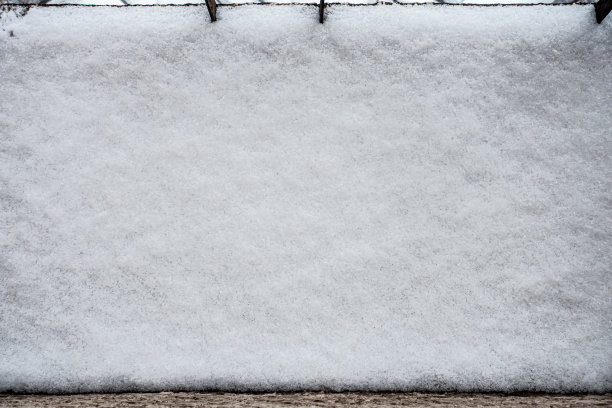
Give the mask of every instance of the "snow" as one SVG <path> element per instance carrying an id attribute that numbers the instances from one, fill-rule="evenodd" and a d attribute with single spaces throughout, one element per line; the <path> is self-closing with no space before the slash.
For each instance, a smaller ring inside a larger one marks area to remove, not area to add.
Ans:
<path id="1" fill-rule="evenodd" d="M 598 0 L 325 0 L 326 5 L 350 4 L 353 5 L 389 5 L 394 3 L 399 4 L 436 4 L 459 5 L 504 5 L 513 4 L 524 5 L 553 4 L 557 5 L 572 4 L 583 4 L 596 3 Z M 143 5 L 186 5 L 205 4 L 205 0 L 13 0 L 10 2 L 21 4 L 36 4 L 40 3 L 52 5 L 107 5 L 120 6 Z M 216 0 L 216 4 L 225 5 L 275 4 L 304 4 L 318 5 L 320 1 L 314 0 Z"/>
<path id="2" fill-rule="evenodd" d="M 57 392 L 209 389 L 234 390 L 350 390 L 612 391 L 612 195 L 612 76 L 612 19 L 596 25 L 592 6 L 506 8 L 416 7 L 331 7 L 325 25 L 318 24 L 316 8 L 246 6 L 220 9 L 218 22 L 209 24 L 206 8 L 33 8 L 23 19 L 4 12 L 0 25 L 0 391 Z"/>

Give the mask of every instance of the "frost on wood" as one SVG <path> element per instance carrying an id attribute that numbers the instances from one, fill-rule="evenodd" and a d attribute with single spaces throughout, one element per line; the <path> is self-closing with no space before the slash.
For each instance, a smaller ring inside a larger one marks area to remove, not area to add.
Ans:
<path id="1" fill-rule="evenodd" d="M 25 17 L 0 20 L 0 391 L 106 391 L 198 389 L 253 390 L 325 389 L 396 390 L 489 390 L 612 391 L 611 264 L 611 116 L 601 109 L 612 103 L 610 19 L 596 25 L 592 6 L 470 9 L 389 7 L 333 9 L 322 26 L 313 17 L 313 8 L 244 7 L 223 9 L 223 21 L 203 25 L 204 8 L 88 9 L 32 9 Z"/>

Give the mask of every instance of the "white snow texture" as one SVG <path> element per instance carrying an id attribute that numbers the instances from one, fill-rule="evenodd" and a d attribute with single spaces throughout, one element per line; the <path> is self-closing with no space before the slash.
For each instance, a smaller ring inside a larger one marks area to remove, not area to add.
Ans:
<path id="1" fill-rule="evenodd" d="M 381 4 L 426 4 L 428 3 L 466 5 L 475 4 L 483 5 L 500 4 L 575 4 L 596 3 L 598 0 L 325 0 L 326 5 L 332 4 L 366 4 L 370 5 Z M 205 0 L 3 0 L 7 3 L 22 4 L 37 4 L 41 3 L 53 5 L 107 5 L 120 6 L 143 5 L 160 5 L 205 4 Z M 319 0 L 215 0 L 217 4 L 224 5 L 249 4 L 306 4 L 319 5 Z"/>
<path id="2" fill-rule="evenodd" d="M 316 7 L 243 7 L 219 9 L 219 21 L 210 25 L 205 8 L 34 8 L 23 18 L 4 12 L 0 28 L 0 391 L 59 392 L 150 390 L 349 390 L 612 391 L 612 157 L 612 18 L 597 26 L 592 6 L 506 8 L 414 7 L 329 7 L 326 24 L 318 24 Z"/>

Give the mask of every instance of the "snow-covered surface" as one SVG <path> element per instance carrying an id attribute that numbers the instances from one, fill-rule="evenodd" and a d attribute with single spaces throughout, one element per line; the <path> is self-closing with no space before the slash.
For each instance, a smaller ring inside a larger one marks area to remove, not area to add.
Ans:
<path id="1" fill-rule="evenodd" d="M 517 4 L 521 5 L 544 4 L 575 4 L 596 3 L 598 0 L 325 0 L 326 5 L 351 4 L 371 5 L 410 4 L 429 4 L 478 5 L 500 5 Z M 205 4 L 205 0 L 1 0 L 0 4 L 4 1 L 5 3 L 26 4 L 75 5 L 109 5 L 118 6 L 141 5 L 168 5 Z M 260 4 L 260 3 L 271 4 L 306 4 L 319 5 L 319 0 L 216 0 L 216 4 L 225 5 Z"/>
<path id="2" fill-rule="evenodd" d="M 596 3 L 598 0 L 543 0 L 539 1 L 535 0 L 471 0 L 467 1 L 461 0 L 450 0 L 446 1 L 432 0 L 385 0 L 378 2 L 375 0 L 326 0 L 326 5 L 340 5 L 344 4 L 355 5 L 390 5 L 395 2 L 398 5 L 427 4 L 470 5 L 500 5 L 516 4 L 520 5 L 543 4 L 553 4 Z M 141 5 L 184 5 L 205 4 L 205 2 L 200 0 L 50 0 L 47 4 L 76 5 L 109 5 L 118 6 Z M 224 5 L 261 4 L 306 4 L 319 5 L 318 1 L 312 0 L 217 0 L 217 4 Z M 37 4 L 39 0 L 20 0 L 15 3 L 24 4 Z"/>
<path id="3" fill-rule="evenodd" d="M 220 9 L 219 22 L 210 25 L 205 8 L 32 8 L 23 19 L 4 12 L 0 26 L 0 391 L 56 391 L 208 389 L 519 390 L 612 391 L 612 254 L 612 114 L 612 20 L 596 25 L 592 7 L 467 8 L 447 7 L 339 7 L 330 9 L 325 25 L 318 24 L 314 7 L 246 7 Z"/>

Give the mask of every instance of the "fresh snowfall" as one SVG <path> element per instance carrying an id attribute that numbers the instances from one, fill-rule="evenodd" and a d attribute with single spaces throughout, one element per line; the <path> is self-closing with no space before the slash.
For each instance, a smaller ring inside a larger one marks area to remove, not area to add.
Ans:
<path id="1" fill-rule="evenodd" d="M 50 392 L 214 390 L 240 391 L 335 390 L 612 392 L 612 17 L 597 25 L 592 5 L 501 7 L 409 6 L 327 7 L 325 24 L 318 23 L 316 6 L 219 6 L 218 21 L 211 24 L 205 7 L 62 7 L 4 8 L 0 14 L 0 392 Z"/>

